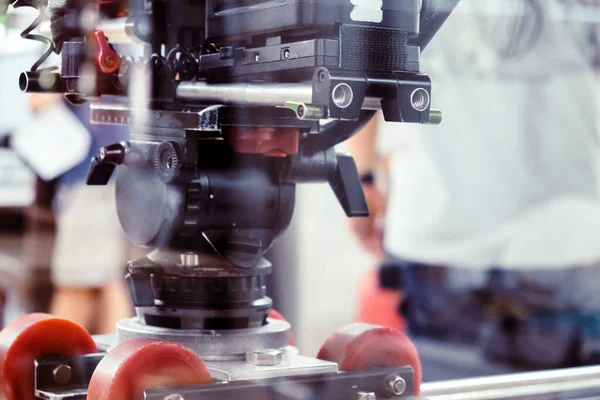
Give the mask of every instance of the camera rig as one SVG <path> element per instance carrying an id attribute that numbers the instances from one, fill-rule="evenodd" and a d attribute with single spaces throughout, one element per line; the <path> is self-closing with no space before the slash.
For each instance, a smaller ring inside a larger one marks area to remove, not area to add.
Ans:
<path id="1" fill-rule="evenodd" d="M 278 235 L 286 229 L 293 215 L 296 183 L 328 182 L 348 217 L 369 215 L 355 161 L 348 155 L 335 153 L 334 146 L 349 138 L 380 109 L 388 121 L 428 124 L 441 122 L 441 113 L 431 108 L 431 80 L 420 70 L 419 55 L 459 0 L 85 0 L 50 0 L 52 40 L 30 33 L 42 20 L 45 6 L 31 0 L 15 0 L 13 7 L 31 6 L 40 9 L 40 17 L 22 35 L 49 45 L 42 58 L 18 80 L 24 92 L 63 93 L 72 104 L 92 100 L 92 123 L 131 125 L 131 140 L 102 148 L 91 163 L 88 185 L 106 185 L 115 174 L 117 209 L 123 230 L 134 244 L 158 248 L 146 257 L 129 262 L 127 280 L 138 318 L 119 322 L 114 345 L 142 338 L 183 344 L 206 361 L 212 376 L 227 382 L 255 377 L 274 379 L 292 375 L 299 381 L 306 381 L 315 398 L 346 398 L 379 393 L 381 380 L 392 384 L 383 391 L 393 398 L 418 392 L 417 372 L 415 362 L 381 359 L 373 363 L 394 368 L 343 375 L 340 356 L 327 356 L 340 343 L 325 345 L 319 360 L 300 356 L 289 349 L 290 325 L 269 317 L 273 303 L 266 295 L 265 278 L 272 266 L 262 257 Z M 39 377 L 61 364 L 91 372 L 105 355 L 39 361 Z M 206 399 L 210 392 L 250 390 L 247 384 L 221 386 L 206 385 L 180 397 Z M 47 383 L 36 381 L 37 396 L 56 396 L 56 382 Z M 53 50 L 61 55 L 61 69 L 39 68 Z M 379 328 L 362 328 L 345 335 L 353 340 L 366 332 L 376 337 Z M 118 48 L 143 47 L 145 56 L 137 58 Z M 374 344 L 375 353 L 397 342 L 392 338 L 385 344 Z M 367 392 L 358 386 L 348 389 L 348 380 L 366 384 Z M 262 380 L 251 388 L 264 395 Z M 169 394 L 151 395 L 145 398 L 170 399 Z M 88 387 L 89 379 L 83 379 L 77 390 Z M 273 388 L 287 384 L 272 379 Z M 284 368 L 280 357 L 286 357 L 288 368 Z M 323 393 L 323 382 L 333 385 Z"/>

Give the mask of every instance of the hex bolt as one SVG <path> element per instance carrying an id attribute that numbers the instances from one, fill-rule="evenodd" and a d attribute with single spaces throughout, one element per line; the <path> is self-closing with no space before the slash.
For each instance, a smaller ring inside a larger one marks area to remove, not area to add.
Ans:
<path id="1" fill-rule="evenodd" d="M 282 351 L 275 349 L 265 349 L 263 350 L 258 350 L 248 351 L 246 354 L 246 362 L 253 365 L 260 366 L 273 366 L 282 363 L 283 355 Z"/>
<path id="2" fill-rule="evenodd" d="M 405 380 L 401 376 L 394 374 L 389 374 L 385 379 L 383 384 L 383 388 L 387 394 L 394 396 L 399 396 L 403 394 L 406 390 L 407 385 Z"/>
<path id="3" fill-rule="evenodd" d="M 357 400 L 376 400 L 376 396 L 375 393 L 371 392 L 358 392 L 357 395 Z"/>
<path id="4" fill-rule="evenodd" d="M 72 377 L 72 370 L 70 366 L 65 364 L 59 364 L 53 371 L 53 377 L 56 383 L 63 385 L 69 383 Z"/>

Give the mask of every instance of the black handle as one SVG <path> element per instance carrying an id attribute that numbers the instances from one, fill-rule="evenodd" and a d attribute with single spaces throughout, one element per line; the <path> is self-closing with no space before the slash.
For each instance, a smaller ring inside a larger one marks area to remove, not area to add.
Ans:
<path id="1" fill-rule="evenodd" d="M 348 217 L 365 217 L 369 215 L 368 205 L 365 198 L 361 181 L 354 159 L 350 155 L 342 154 L 337 154 L 337 166 L 335 174 L 330 178 L 329 183 L 345 212 Z"/>
<path id="2" fill-rule="evenodd" d="M 108 163 L 103 161 L 99 161 L 95 156 L 91 161 L 86 183 L 92 186 L 101 186 L 106 185 L 109 181 L 116 167 L 116 165 Z"/>
<path id="3" fill-rule="evenodd" d="M 98 156 L 93 158 L 90 166 L 86 183 L 89 185 L 100 185 L 98 186 L 106 185 L 109 181 L 117 165 L 124 163 L 126 154 L 126 149 L 124 145 L 119 143 L 100 148 Z"/>

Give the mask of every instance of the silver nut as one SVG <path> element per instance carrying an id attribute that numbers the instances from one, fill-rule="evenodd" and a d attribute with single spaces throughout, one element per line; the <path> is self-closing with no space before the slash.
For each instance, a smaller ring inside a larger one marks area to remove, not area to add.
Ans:
<path id="1" fill-rule="evenodd" d="M 354 96 L 352 88 L 346 83 L 338 83 L 332 91 L 332 99 L 334 104 L 338 107 L 342 109 L 349 107 L 353 103 Z"/>
<path id="2" fill-rule="evenodd" d="M 72 370 L 70 366 L 63 364 L 59 364 L 53 371 L 53 377 L 56 383 L 63 385 L 69 383 L 72 377 Z"/>
<path id="3" fill-rule="evenodd" d="M 246 362 L 253 365 L 262 366 L 273 366 L 282 363 L 283 355 L 282 351 L 275 349 L 266 349 L 264 350 L 258 350 L 248 351 L 246 354 Z"/>
<path id="4" fill-rule="evenodd" d="M 395 374 L 391 374 L 386 377 L 384 381 L 384 388 L 387 393 L 394 396 L 399 396 L 403 394 L 406 390 L 407 386 L 406 381 L 400 376 Z"/>
<path id="5" fill-rule="evenodd" d="M 375 393 L 371 392 L 358 392 L 357 395 L 357 400 L 376 400 L 376 396 Z"/>
<path id="6" fill-rule="evenodd" d="M 430 103 L 430 96 L 428 91 L 423 88 L 417 88 L 411 93 L 410 100 L 411 105 L 413 109 L 419 112 L 423 112 L 429 107 Z"/>

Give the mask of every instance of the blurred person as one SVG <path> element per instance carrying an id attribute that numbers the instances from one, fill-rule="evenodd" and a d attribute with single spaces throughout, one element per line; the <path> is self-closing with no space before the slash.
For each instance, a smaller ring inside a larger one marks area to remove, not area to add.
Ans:
<path id="1" fill-rule="evenodd" d="M 433 106 L 444 111 L 444 121 L 437 127 L 385 123 L 379 115 L 348 143 L 364 181 L 364 192 L 372 212 L 370 217 L 349 220 L 351 230 L 364 249 L 378 257 L 386 256 L 386 264 L 406 296 L 399 307 L 410 333 L 433 343 L 459 344 L 479 358 L 464 368 L 440 352 L 422 361 L 426 379 L 483 374 L 491 359 L 507 370 L 546 369 L 600 362 L 600 300 L 595 283 L 600 277 L 600 248 L 597 244 L 600 228 L 598 105 L 596 77 L 572 28 L 573 22 L 561 7 L 583 4 L 553 0 L 526 0 L 504 1 L 463 0 L 423 54 L 421 68 L 431 76 L 433 84 Z M 379 191 L 373 171 L 383 152 L 378 150 L 378 138 L 401 143 L 393 150 L 387 197 Z M 384 230 L 379 229 L 376 221 L 386 212 Z M 382 273 L 384 286 L 391 284 Z"/>
<path id="2" fill-rule="evenodd" d="M 358 295 L 358 312 L 356 318 L 357 322 L 379 325 L 401 330 L 405 330 L 405 324 L 397 308 L 403 298 L 397 268 L 386 259 L 382 244 L 384 216 L 386 208 L 387 186 L 391 160 L 389 156 L 375 157 L 375 151 L 366 156 L 373 156 L 371 160 L 360 160 L 364 162 L 368 162 L 370 167 L 377 172 L 378 180 L 376 190 L 370 191 L 375 188 L 374 173 L 363 173 L 363 182 L 365 189 L 365 195 L 369 197 L 369 206 L 370 216 L 366 218 L 354 219 L 352 223 L 354 224 L 357 232 L 364 233 L 362 242 L 363 246 L 374 258 L 376 268 L 372 268 L 362 275 L 359 280 Z M 366 139 L 371 140 L 375 139 L 376 135 L 371 135 Z"/>
<path id="3" fill-rule="evenodd" d="M 56 289 L 50 305 L 50 312 L 75 321 L 96 333 L 113 333 L 117 320 L 131 316 L 132 306 L 123 281 L 127 253 L 131 248 L 124 238 L 116 212 L 113 183 L 103 187 L 89 187 L 85 184 L 90 158 L 97 154 L 100 147 L 127 139 L 128 129 L 111 126 L 91 125 L 89 103 L 75 108 L 57 96 L 37 94 L 28 96 L 29 105 L 36 115 L 27 124 L 20 126 L 10 139 L 10 145 L 36 172 L 44 181 L 56 183 L 46 198 L 51 198 L 56 216 L 56 237 L 51 262 L 51 276 Z M 35 46 L 33 63 L 42 53 L 39 43 L 18 39 L 19 46 Z M 25 18 L 20 23 L 16 18 L 21 10 L 11 10 L 11 23 L 16 26 L 23 22 L 30 23 L 31 18 Z M 5 77 L 14 89 L 5 93 L 18 91 L 18 74 Z"/>
<path id="4" fill-rule="evenodd" d="M 90 124 L 90 105 L 71 106 L 59 96 L 43 94 L 34 94 L 29 96 L 29 105 L 36 115 L 29 124 L 20 128 L 11 139 L 11 145 L 46 181 L 56 181 L 56 188 L 52 202 L 56 217 L 56 236 L 51 262 L 51 276 L 55 290 L 50 306 L 51 313 L 74 321 L 97 333 L 112 333 L 118 320 L 131 316 L 132 305 L 123 281 L 128 247 L 117 216 L 115 200 L 114 185 L 87 187 L 86 181 L 90 160 L 100 147 L 128 139 L 128 131 L 124 128 Z"/>
<path id="5" fill-rule="evenodd" d="M 12 167 L 4 169 L 8 177 L 0 194 L 2 206 L 12 202 L 23 210 L 25 230 L 18 238 L 19 246 L 12 245 L 8 252 L 19 260 L 5 260 L 5 278 L 1 284 L 9 296 L 4 311 L 5 322 L 11 321 L 25 313 L 49 311 L 53 289 L 50 275 L 52 250 L 54 246 L 54 219 L 52 203 L 59 173 L 40 177 L 38 167 L 53 158 L 61 161 L 48 164 L 68 165 L 69 154 L 51 151 L 58 147 L 67 150 L 60 140 L 47 141 L 47 136 L 52 136 L 57 132 L 48 121 L 59 121 L 65 114 L 71 119 L 75 118 L 62 106 L 63 113 L 46 112 L 62 101 L 58 95 L 31 95 L 21 92 L 18 84 L 20 72 L 28 69 L 37 61 L 44 50 L 44 46 L 37 41 L 25 40 L 19 34 L 37 17 L 37 11 L 29 8 L 10 9 L 8 14 L 0 15 L 0 156 L 4 164 Z M 32 154 L 49 154 L 39 163 L 31 159 Z M 88 151 L 87 146 L 82 154 L 75 155 L 81 159 Z M 78 143 L 86 143 L 89 148 L 89 141 L 79 139 Z M 90 136 L 83 127 L 85 139 Z M 62 131 L 72 131 L 67 127 Z"/>
<path id="6" fill-rule="evenodd" d="M 129 317 L 132 311 L 132 305 L 124 283 L 125 268 L 128 245 L 120 226 L 116 209 L 114 184 L 110 183 L 105 186 L 86 186 L 86 181 L 90 158 L 97 154 L 100 147 L 126 140 L 128 133 L 125 128 L 90 124 L 90 108 L 88 103 L 81 106 L 68 106 L 80 122 L 85 125 L 92 138 L 89 154 L 82 162 L 59 177 L 55 206 L 57 217 L 57 234 L 55 247 L 52 259 L 52 278 L 57 287 L 51 306 L 51 313 L 77 322 L 98 333 L 113 333 L 118 320 Z"/>

